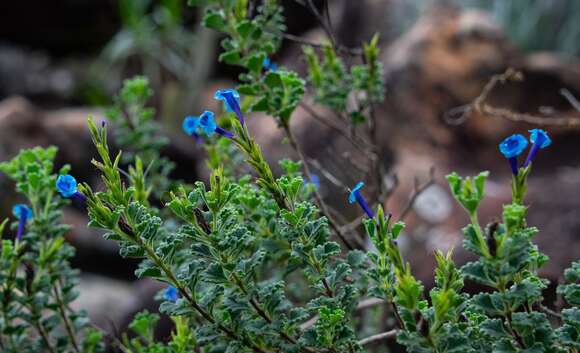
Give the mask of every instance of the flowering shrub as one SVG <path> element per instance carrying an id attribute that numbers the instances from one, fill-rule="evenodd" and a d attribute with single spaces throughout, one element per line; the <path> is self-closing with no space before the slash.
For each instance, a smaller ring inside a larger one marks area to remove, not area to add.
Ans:
<path id="1" fill-rule="evenodd" d="M 308 77 L 316 102 L 347 118 L 352 129 L 364 130 L 365 137 L 353 133 L 349 140 L 375 158 L 369 158 L 368 189 L 360 181 L 343 199 L 361 206 L 365 236 L 373 244 L 371 251 L 353 241 L 321 198 L 309 164 L 290 130 L 291 114 L 301 101 L 307 82 L 296 73 L 274 64 L 270 58 L 279 46 L 283 27 L 281 7 L 269 0 L 250 10 L 246 1 L 190 1 L 205 6 L 204 25 L 226 33 L 220 60 L 245 68 L 238 89 L 219 90 L 214 96 L 225 103 L 224 113 L 207 112 L 184 118 L 183 131 L 192 137 L 192 148 L 205 148 L 212 173 L 208 185 L 200 181 L 190 184 L 168 180 L 172 164 L 160 155 L 160 149 L 167 141 L 160 138 L 150 109 L 144 104 L 151 93 L 144 77 L 127 81 L 108 117 L 113 125 L 87 120 L 97 156 L 93 161 L 103 183 L 97 190 L 70 175 L 70 167 L 52 170 L 56 148 L 24 150 L 11 161 L 0 164 L 0 170 L 16 182 L 16 188 L 28 201 L 15 207 L 14 240 L 3 240 L 0 263 L 0 347 L 7 352 L 91 352 L 101 350 L 102 333 L 90 327 L 83 313 L 71 310 L 70 302 L 75 299 L 76 272 L 68 265 L 74 250 L 62 240 L 67 227 L 60 224 L 60 208 L 70 200 L 86 208 L 90 226 L 104 230 L 106 239 L 118 243 L 121 256 L 142 259 L 134 275 L 167 284 L 157 296 L 161 313 L 171 316 L 176 328 L 168 342 L 156 341 L 153 334 L 159 315 L 145 312 L 136 316 L 129 329 L 134 333 L 113 342 L 125 352 L 370 352 L 372 344 L 393 337 L 410 352 L 580 352 L 580 261 L 564 273 L 565 282 L 557 288 L 567 303 L 559 313 L 544 307 L 542 293 L 548 283 L 537 274 L 547 259 L 531 241 L 538 230 L 527 225 L 525 195 L 534 157 L 551 143 L 546 131 L 532 129 L 528 157 L 520 164 L 518 158 L 529 145 L 526 138 L 517 134 L 499 144 L 512 169 L 512 202 L 504 206 L 501 220 L 482 227 L 478 219 L 478 207 L 484 196 L 487 171 L 469 179 L 453 173 L 447 177 L 453 195 L 466 211 L 471 222 L 464 228 L 464 247 L 477 258 L 458 269 L 450 253 L 436 252 L 435 287 L 426 292 L 396 243 L 405 225 L 382 209 L 384 172 L 378 164 L 373 106 L 384 98 L 376 37 L 361 48 L 361 63 L 347 68 L 336 52 L 351 50 L 334 43 L 323 47 L 320 54 L 310 45 L 304 49 L 309 69 Z M 302 161 L 282 160 L 283 174 L 276 176 L 250 132 L 251 112 L 262 111 L 274 116 Z M 107 134 L 112 129 L 126 154 L 111 152 Z M 461 291 L 466 280 L 487 287 L 487 291 L 471 294 Z M 387 314 L 388 320 L 365 315 L 364 311 Z M 357 96 L 358 105 L 351 107 L 346 102 L 351 94 Z M 0 230 L 5 233 L 6 220 Z"/>

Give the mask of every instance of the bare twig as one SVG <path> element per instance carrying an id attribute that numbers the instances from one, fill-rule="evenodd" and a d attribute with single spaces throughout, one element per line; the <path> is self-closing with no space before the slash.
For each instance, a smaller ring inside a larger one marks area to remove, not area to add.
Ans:
<path id="1" fill-rule="evenodd" d="M 55 298 L 57 302 L 58 308 L 59 313 L 63 321 L 67 335 L 68 335 L 72 345 L 75 352 L 80 353 L 80 350 L 75 333 L 74 332 L 73 326 L 69 319 L 69 317 L 67 314 L 66 305 L 62 299 L 60 291 L 61 289 L 60 280 L 59 283 L 55 286 L 54 291 Z"/>
<path id="2" fill-rule="evenodd" d="M 560 320 L 564 319 L 563 318 L 561 314 L 552 310 L 544 305 L 541 305 L 540 303 L 540 309 L 546 313 Z"/>
<path id="3" fill-rule="evenodd" d="M 341 228 L 335 221 L 333 216 L 329 213 L 329 208 L 324 201 L 317 188 L 314 188 L 314 194 L 316 202 L 320 208 L 323 215 L 325 215 L 328 220 L 329 225 L 349 250 L 353 250 L 355 248 L 346 237 Z M 296 152 L 302 162 L 304 169 L 305 174 L 308 180 L 312 180 L 312 176 L 308 162 L 292 133 L 289 125 L 284 123 L 283 127 L 289 140 L 290 144 Z"/>
<path id="4" fill-rule="evenodd" d="M 429 171 L 429 178 L 424 184 L 420 184 L 418 179 L 416 177 L 415 180 L 414 190 L 407 204 L 401 213 L 400 220 L 403 221 L 411 211 L 414 204 L 419 196 L 428 188 L 435 183 L 435 168 L 431 167 Z"/>
<path id="5" fill-rule="evenodd" d="M 355 147 L 361 152 L 365 153 L 369 147 L 365 142 L 350 134 L 330 120 L 324 118 L 320 115 L 312 108 L 307 104 L 303 102 L 300 102 L 300 107 L 304 109 L 308 113 L 317 121 L 338 133 L 351 143 Z"/>
<path id="6" fill-rule="evenodd" d="M 499 84 L 504 84 L 507 82 L 524 80 L 521 72 L 517 71 L 512 68 L 508 68 L 504 73 L 492 76 L 478 97 L 470 104 L 454 108 L 445 113 L 444 117 L 447 122 L 454 125 L 459 125 L 471 117 L 474 113 L 478 113 L 500 118 L 514 122 L 521 122 L 533 125 L 542 126 L 576 128 L 580 128 L 580 117 L 568 116 L 563 116 L 555 118 L 524 113 L 515 112 L 508 109 L 495 107 L 488 104 L 486 102 L 494 88 Z M 580 111 L 580 103 L 568 90 L 564 89 L 560 92 L 570 103 L 575 109 Z M 458 114 L 462 114 L 456 120 L 451 117 Z"/>
<path id="7" fill-rule="evenodd" d="M 315 159 L 309 158 L 308 160 L 310 164 L 320 171 L 321 174 L 329 181 L 334 185 L 346 191 L 348 190 L 348 186 L 343 183 L 336 177 L 330 172 L 326 169 Z"/>
<path id="8" fill-rule="evenodd" d="M 391 338 L 396 337 L 398 330 L 394 329 L 395 330 L 392 330 L 377 334 L 367 337 L 363 339 L 358 342 L 361 346 L 365 346 L 366 345 L 374 342 Z"/>
<path id="9" fill-rule="evenodd" d="M 580 111 L 580 102 L 568 89 L 564 88 L 563 87 L 560 91 L 560 94 L 565 97 L 575 110 Z"/>

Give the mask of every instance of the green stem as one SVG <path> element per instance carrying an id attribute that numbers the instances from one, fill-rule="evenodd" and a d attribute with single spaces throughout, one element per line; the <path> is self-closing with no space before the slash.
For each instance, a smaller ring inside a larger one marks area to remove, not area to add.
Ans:
<path id="1" fill-rule="evenodd" d="M 491 255 L 484 236 L 480 225 L 478 219 L 477 215 L 474 211 L 474 213 L 470 214 L 470 219 L 474 229 L 479 243 L 479 247 L 482 252 L 484 257 L 489 258 Z"/>

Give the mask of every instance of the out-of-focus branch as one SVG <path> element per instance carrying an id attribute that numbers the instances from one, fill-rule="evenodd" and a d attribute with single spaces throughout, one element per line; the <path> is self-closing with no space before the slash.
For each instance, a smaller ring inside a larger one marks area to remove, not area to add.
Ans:
<path id="1" fill-rule="evenodd" d="M 435 183 L 435 168 L 431 167 L 429 171 L 429 178 L 425 183 L 421 184 L 417 178 L 414 179 L 414 190 L 405 207 L 401 213 L 400 220 L 403 221 L 407 217 L 411 210 L 418 197 L 428 188 Z"/>
<path id="2" fill-rule="evenodd" d="M 359 341 L 359 345 L 364 346 L 374 342 L 391 338 L 396 337 L 398 330 L 394 329 L 392 330 L 373 335 L 365 338 Z"/>
<path id="3" fill-rule="evenodd" d="M 507 82 L 522 81 L 523 77 L 522 73 L 509 67 L 504 73 L 492 76 L 490 80 L 484 87 L 481 94 L 470 104 L 465 105 L 451 109 L 444 114 L 444 118 L 449 124 L 456 125 L 462 124 L 475 113 L 496 117 L 515 122 L 521 122 L 538 126 L 564 127 L 571 128 L 580 128 L 580 117 L 565 116 L 557 117 L 551 117 L 515 112 L 508 109 L 495 107 L 485 103 L 494 88 L 499 84 L 504 84 Z M 570 92 L 564 89 L 560 92 L 570 103 L 575 109 L 580 111 L 580 104 Z M 452 117 L 460 114 L 457 119 Z"/>
<path id="4" fill-rule="evenodd" d="M 330 120 L 324 118 L 320 115 L 311 107 L 307 104 L 303 102 L 300 102 L 300 107 L 304 109 L 313 118 L 322 124 L 333 130 L 338 133 L 346 139 L 355 147 L 361 152 L 366 153 L 367 149 L 370 148 L 365 142 L 350 134 Z"/>
<path id="5" fill-rule="evenodd" d="M 329 225 L 349 250 L 353 250 L 355 248 L 346 237 L 340 226 L 336 222 L 333 216 L 330 214 L 328 205 L 324 201 L 317 188 L 315 188 L 314 193 L 315 199 L 323 215 L 325 215 L 328 220 Z M 295 150 L 303 164 L 305 174 L 308 179 L 312 181 L 312 176 L 308 162 L 296 140 L 288 124 L 283 124 L 284 131 L 285 131 L 291 146 Z"/>

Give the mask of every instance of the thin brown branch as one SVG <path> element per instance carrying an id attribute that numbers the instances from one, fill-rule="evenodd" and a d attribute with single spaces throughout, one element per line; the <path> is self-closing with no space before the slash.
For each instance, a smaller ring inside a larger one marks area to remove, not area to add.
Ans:
<path id="1" fill-rule="evenodd" d="M 568 89 L 564 88 L 560 90 L 560 94 L 566 98 L 567 100 L 575 110 L 580 111 L 580 102 Z"/>
<path id="2" fill-rule="evenodd" d="M 361 140 L 349 133 L 348 133 L 342 128 L 329 120 L 324 118 L 319 114 L 311 107 L 307 104 L 301 101 L 299 104 L 301 108 L 302 108 L 316 120 L 327 127 L 338 133 L 354 146 L 357 149 L 364 154 L 368 153 L 368 150 L 372 148 L 372 146 L 369 146 L 366 142 Z"/>
<path id="3" fill-rule="evenodd" d="M 553 117 L 515 112 L 505 108 L 495 107 L 486 103 L 491 93 L 498 85 L 510 82 L 523 80 L 523 76 L 521 72 L 517 71 L 512 68 L 508 68 L 504 73 L 492 76 L 488 82 L 484 87 L 481 93 L 472 103 L 451 109 L 444 114 L 444 118 L 449 124 L 458 125 L 466 121 L 475 113 L 491 116 L 519 123 L 524 123 L 542 127 L 555 127 L 576 128 L 580 128 L 580 117 L 568 116 Z M 580 103 L 568 90 L 562 89 L 561 93 L 570 103 L 575 109 L 580 111 Z M 453 116 L 460 114 L 458 118 L 453 118 Z"/>
<path id="4" fill-rule="evenodd" d="M 398 330 L 394 329 L 389 331 L 384 332 L 367 337 L 359 341 L 359 345 L 364 346 L 375 342 L 392 338 L 397 336 Z"/>
<path id="5" fill-rule="evenodd" d="M 315 188 L 314 193 L 315 199 L 322 213 L 328 220 L 329 225 L 349 250 L 353 250 L 354 246 L 350 242 L 342 231 L 340 227 L 336 222 L 330 213 L 328 207 L 322 198 L 317 188 Z M 296 140 L 294 137 L 288 124 L 285 124 L 283 127 L 289 140 L 290 144 L 296 152 L 302 162 L 304 169 L 305 174 L 308 180 L 312 180 L 312 174 L 308 162 Z"/>
<path id="6" fill-rule="evenodd" d="M 314 167 L 319 170 L 322 175 L 335 186 L 340 188 L 346 191 L 348 190 L 348 186 L 347 186 L 343 183 L 336 177 L 319 163 L 318 160 L 312 158 L 308 158 L 309 163 Z"/>
<path id="7" fill-rule="evenodd" d="M 61 286 L 57 284 L 54 288 L 54 292 L 56 303 L 57 301 L 58 309 L 59 313 L 63 321 L 67 335 L 68 335 L 72 345 L 75 352 L 80 353 L 80 349 L 78 345 L 76 336 L 74 332 L 73 327 L 70 321 L 66 311 L 66 307 L 64 302 L 60 294 Z"/>
<path id="8" fill-rule="evenodd" d="M 405 207 L 401 213 L 400 220 L 403 221 L 408 215 L 412 209 L 418 197 L 428 188 L 435 183 L 435 168 L 431 167 L 429 171 L 429 176 L 428 180 L 421 185 L 416 177 L 415 181 L 414 190 Z"/>

